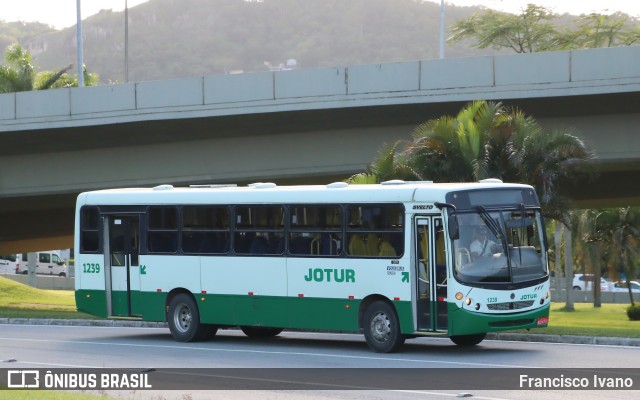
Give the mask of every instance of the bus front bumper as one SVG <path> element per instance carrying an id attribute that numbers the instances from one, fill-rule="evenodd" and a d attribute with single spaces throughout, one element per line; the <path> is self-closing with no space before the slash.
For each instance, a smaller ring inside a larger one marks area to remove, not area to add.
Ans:
<path id="1" fill-rule="evenodd" d="M 449 302 L 449 314 L 450 318 L 449 329 L 449 335 L 453 336 L 477 334 L 481 333 L 521 329 L 542 328 L 547 326 L 549 322 L 549 315 L 550 305 L 549 303 L 535 310 L 502 314 L 494 314 L 473 312 L 460 308 L 455 304 Z"/>

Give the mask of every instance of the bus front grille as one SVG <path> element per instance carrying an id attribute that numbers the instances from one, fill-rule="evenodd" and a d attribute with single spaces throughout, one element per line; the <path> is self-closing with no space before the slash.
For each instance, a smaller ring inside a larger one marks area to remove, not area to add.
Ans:
<path id="1" fill-rule="evenodd" d="M 499 303 L 487 304 L 488 309 L 496 311 L 513 310 L 527 308 L 532 306 L 535 300 L 530 300 L 531 301 L 508 302 L 503 303 Z"/>

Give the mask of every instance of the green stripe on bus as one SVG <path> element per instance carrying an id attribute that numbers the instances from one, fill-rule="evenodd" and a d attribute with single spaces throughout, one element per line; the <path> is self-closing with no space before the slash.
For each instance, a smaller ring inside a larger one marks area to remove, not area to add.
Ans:
<path id="1" fill-rule="evenodd" d="M 301 297 L 230 295 L 204 294 L 194 294 L 203 323 L 234 326 L 239 325 L 344 331 L 357 332 L 359 328 L 359 311 L 361 300 Z M 145 292 L 131 291 L 131 310 L 133 315 L 138 315 L 147 321 L 165 321 L 165 304 L 167 293 Z M 87 312 L 103 317 L 107 315 L 105 291 L 93 290 L 77 290 L 76 301 L 79 311 Z M 411 301 L 391 301 L 398 313 L 402 333 L 414 333 Z M 112 291 L 112 316 L 128 316 L 126 291 Z"/>
<path id="2" fill-rule="evenodd" d="M 75 291 L 76 308 L 77 306 L 78 311 L 105 318 L 107 317 L 106 296 L 106 292 L 103 290 L 94 290 L 80 289 Z"/>

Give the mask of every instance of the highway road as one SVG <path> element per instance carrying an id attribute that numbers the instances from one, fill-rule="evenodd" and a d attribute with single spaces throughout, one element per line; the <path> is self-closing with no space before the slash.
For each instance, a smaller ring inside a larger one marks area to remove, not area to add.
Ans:
<path id="1" fill-rule="evenodd" d="M 427 338 L 408 340 L 400 352 L 392 354 L 378 354 L 369 351 L 361 335 L 305 332 L 284 332 L 277 338 L 266 340 L 249 339 L 238 330 L 221 330 L 211 341 L 195 343 L 180 343 L 173 341 L 167 329 L 159 328 L 144 328 L 8 325 L 0 325 L 0 368 L 22 369 L 93 368 L 136 368 L 141 370 L 171 368 L 215 368 L 227 370 L 231 368 L 311 368 L 352 369 L 375 368 L 386 371 L 390 368 L 420 369 L 420 373 L 447 369 L 455 377 L 461 369 L 473 369 L 481 374 L 491 370 L 500 371 L 536 368 L 561 370 L 580 369 L 633 368 L 638 369 L 631 377 L 637 386 L 640 382 L 640 348 L 632 347 L 577 345 L 522 342 L 486 341 L 473 348 L 461 348 L 454 345 L 447 339 Z M 578 394 L 583 399 L 604 399 L 637 398 L 640 391 L 596 390 L 569 391 L 565 390 L 434 390 L 413 388 L 369 391 L 361 390 L 281 390 L 277 387 L 273 390 L 261 390 L 258 397 L 255 391 L 220 391 L 182 390 L 178 391 L 136 390 L 108 391 L 110 396 L 144 399 L 178 399 L 182 400 L 216 398 L 243 399 L 349 399 L 449 399 L 469 395 L 476 399 L 565 399 L 568 394 Z"/>

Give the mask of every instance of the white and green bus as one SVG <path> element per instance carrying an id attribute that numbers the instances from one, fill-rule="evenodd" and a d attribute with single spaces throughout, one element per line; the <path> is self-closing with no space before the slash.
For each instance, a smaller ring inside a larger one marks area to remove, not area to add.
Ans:
<path id="1" fill-rule="evenodd" d="M 448 336 L 457 345 L 475 345 L 483 340 L 487 332 L 542 327 L 548 324 L 550 294 L 546 237 L 539 203 L 533 187 L 490 180 L 476 183 L 436 184 L 429 182 L 388 181 L 378 185 L 351 185 L 341 182 L 320 186 L 278 186 L 268 182 L 239 187 L 232 185 L 200 185 L 182 188 L 165 185 L 143 189 L 117 189 L 81 193 L 77 199 L 75 247 L 76 251 L 76 301 L 78 310 L 106 318 L 136 318 L 147 321 L 167 321 L 172 335 L 177 341 L 196 341 L 212 337 L 220 327 L 240 327 L 248 337 L 277 336 L 284 328 L 355 332 L 363 332 L 369 348 L 380 353 L 394 351 L 408 338 L 423 336 Z"/>

